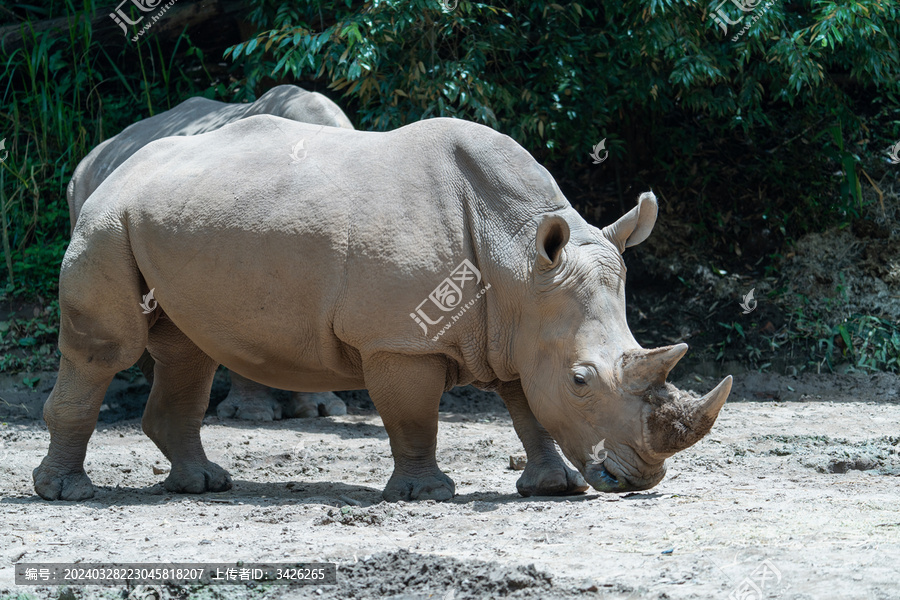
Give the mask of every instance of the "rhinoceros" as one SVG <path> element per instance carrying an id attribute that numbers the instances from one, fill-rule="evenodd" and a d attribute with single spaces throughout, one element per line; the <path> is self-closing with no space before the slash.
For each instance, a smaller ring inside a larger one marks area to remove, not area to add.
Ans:
<path id="1" fill-rule="evenodd" d="M 203 135 L 157 140 L 141 150 L 109 177 L 87 201 L 62 264 L 60 279 L 60 372 L 43 412 L 51 437 L 48 453 L 33 474 L 36 492 L 45 499 L 80 500 L 94 494 L 83 463 L 105 390 L 116 372 L 134 363 L 146 348 L 156 360 L 156 374 L 141 427 L 172 463 L 164 488 L 176 492 L 222 491 L 233 486 L 228 472 L 206 458 L 199 435 L 214 372 L 219 363 L 249 378 L 282 389 L 314 391 L 367 388 L 389 436 L 395 466 L 382 495 L 387 500 L 451 499 L 456 488 L 435 462 L 438 407 L 442 392 L 465 383 L 500 393 L 526 451 L 527 465 L 516 486 L 524 496 L 580 493 L 588 487 L 611 493 L 651 488 L 665 476 L 665 459 L 697 442 L 710 430 L 731 389 L 730 375 L 700 399 L 667 384 L 667 374 L 688 349 L 685 344 L 646 350 L 637 343 L 626 324 L 624 250 L 648 238 L 658 208 L 653 193 L 643 193 L 633 209 L 603 230 L 591 226 L 572 208 L 549 173 L 512 139 L 480 124 L 445 118 L 426 120 L 388 132 L 365 132 L 308 125 L 270 116 L 254 116 Z M 296 161 L 289 151 L 302 139 L 308 154 Z M 146 315 L 143 300 L 151 289 L 158 304 Z M 575 468 L 570 468 L 555 449 L 554 440 Z"/>
<path id="2" fill-rule="evenodd" d="M 339 107 L 324 95 L 291 85 L 280 85 L 269 90 L 251 104 L 230 104 L 199 97 L 190 98 L 169 110 L 131 125 L 115 136 L 99 144 L 79 163 L 67 188 L 67 197 L 73 231 L 82 207 L 92 193 L 117 167 L 150 142 L 164 137 L 194 135 L 215 130 L 227 124 L 253 115 L 270 114 L 306 123 L 353 129 L 351 122 Z M 304 417 L 346 414 L 346 407 L 342 400 L 330 392 L 312 394 L 294 393 L 284 405 L 276 400 L 267 388 L 232 372 L 230 393 L 217 407 L 217 414 L 223 418 L 231 417 L 252 420 L 271 420 L 286 417 Z M 153 362 L 146 353 L 139 364 L 150 382 L 153 376 Z M 301 155 L 302 149 L 298 148 L 296 154 Z"/>

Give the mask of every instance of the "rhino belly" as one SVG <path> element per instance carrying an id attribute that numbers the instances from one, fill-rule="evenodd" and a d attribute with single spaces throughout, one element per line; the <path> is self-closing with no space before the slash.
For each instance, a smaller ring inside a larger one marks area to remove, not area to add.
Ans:
<path id="1" fill-rule="evenodd" d="M 131 227 L 130 239 L 134 256 L 143 277 L 163 311 L 200 349 L 222 364 L 251 379 L 277 388 L 301 391 L 329 391 L 364 387 L 358 352 L 336 336 L 334 325 L 339 306 L 344 259 L 340 237 L 312 228 L 301 233 L 276 227 L 267 230 L 263 225 L 222 228 L 194 219 L 184 226 L 147 218 Z"/>

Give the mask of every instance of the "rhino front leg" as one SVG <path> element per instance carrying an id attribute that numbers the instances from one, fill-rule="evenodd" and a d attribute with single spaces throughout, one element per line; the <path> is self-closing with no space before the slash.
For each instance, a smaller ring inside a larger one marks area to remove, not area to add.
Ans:
<path id="1" fill-rule="evenodd" d="M 524 446 L 527 458 L 526 468 L 516 484 L 518 492 L 525 497 L 533 496 L 564 495 L 584 492 L 588 486 L 581 474 L 567 466 L 556 450 L 552 437 L 536 419 L 529 406 L 520 381 L 503 382 L 498 391 L 509 411 L 517 434 Z"/>
<path id="2" fill-rule="evenodd" d="M 370 395 L 382 419 L 389 437 L 394 461 L 394 471 L 382 495 L 386 501 L 413 500 L 447 500 L 453 497 L 455 490 L 454 482 L 438 468 L 435 457 L 438 421 L 438 408 L 445 385 L 447 367 L 444 359 L 432 356 L 407 356 L 391 354 L 379 354 L 364 362 L 365 381 Z"/>
<path id="3" fill-rule="evenodd" d="M 232 485 L 231 477 L 223 468 L 207 459 L 200 439 L 200 428 L 209 403 L 209 396 L 217 364 L 184 335 L 167 317 L 161 317 L 150 331 L 148 349 L 155 360 L 153 383 L 142 421 L 143 429 L 173 465 L 164 485 L 171 492 L 191 493 L 216 492 L 230 489 Z"/>

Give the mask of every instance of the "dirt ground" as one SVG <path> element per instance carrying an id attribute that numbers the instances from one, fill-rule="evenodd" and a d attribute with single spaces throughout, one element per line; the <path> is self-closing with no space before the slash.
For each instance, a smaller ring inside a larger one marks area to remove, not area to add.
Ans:
<path id="1" fill-rule="evenodd" d="M 125 598 L 133 589 L 106 587 L 41 588 L 13 585 L 15 562 L 278 562 L 321 561 L 338 563 L 338 585 L 301 587 L 191 586 L 160 588 L 164 598 L 375 598 L 408 599 L 515 598 L 794 599 L 829 598 L 877 600 L 900 599 L 900 378 L 892 376 L 747 374 L 738 378 L 733 394 L 709 437 L 670 460 L 667 478 L 652 491 L 626 494 L 589 494 L 560 498 L 520 498 L 514 490 L 519 472 L 509 469 L 509 456 L 524 453 L 500 400 L 467 387 L 444 395 L 437 460 L 458 486 L 452 501 L 385 504 L 379 495 L 393 467 L 386 434 L 365 392 L 342 393 L 350 408 L 348 416 L 258 423 L 219 420 L 210 412 L 203 433 L 208 455 L 231 472 L 236 486 L 229 492 L 196 496 L 171 495 L 160 487 L 168 462 L 140 430 L 141 385 L 123 381 L 109 394 L 104 419 L 89 445 L 86 469 L 98 491 L 92 500 L 77 503 L 45 502 L 32 493 L 31 472 L 46 452 L 49 436 L 42 422 L 6 407 L 0 441 L 0 598 Z M 687 372 L 678 383 L 705 392 L 715 383 L 711 377 Z M 33 396 L 40 401 L 53 382 L 47 376 Z"/>

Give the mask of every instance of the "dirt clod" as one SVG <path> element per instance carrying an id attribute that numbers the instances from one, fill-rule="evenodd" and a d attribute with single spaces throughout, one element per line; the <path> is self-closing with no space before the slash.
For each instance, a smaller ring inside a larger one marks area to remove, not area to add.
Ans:
<path id="1" fill-rule="evenodd" d="M 509 468 L 512 470 L 519 471 L 524 470 L 527 464 L 527 460 L 525 455 L 511 455 L 509 458 Z"/>

